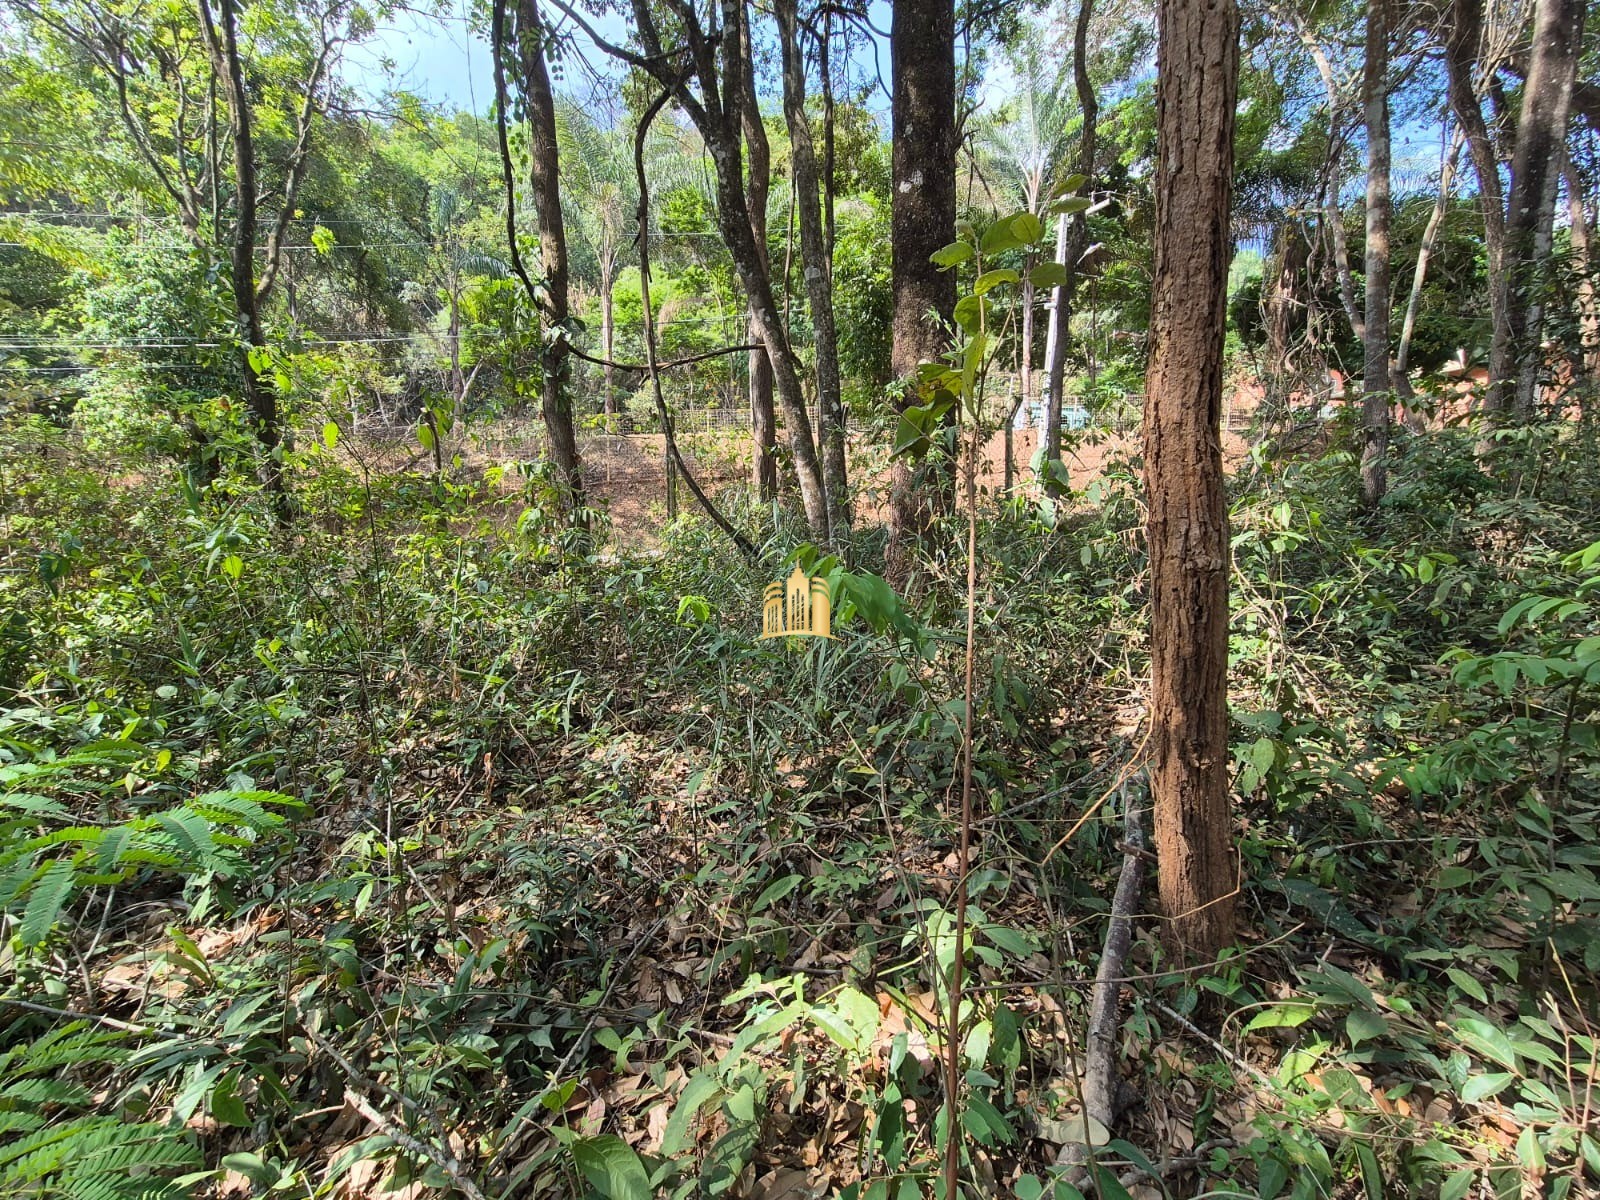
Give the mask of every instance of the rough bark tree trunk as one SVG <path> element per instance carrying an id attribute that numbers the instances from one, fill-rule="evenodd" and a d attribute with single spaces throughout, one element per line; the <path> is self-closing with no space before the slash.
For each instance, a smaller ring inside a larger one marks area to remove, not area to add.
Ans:
<path id="1" fill-rule="evenodd" d="M 1155 254 L 1145 430 L 1151 618 L 1150 772 L 1161 895 L 1171 941 L 1182 957 L 1210 957 L 1232 937 L 1236 875 L 1228 790 L 1227 642 L 1228 538 L 1220 444 L 1225 289 L 1231 248 L 1230 222 L 1240 19 L 1234 0 L 1160 0 L 1157 10 L 1158 40 Z"/>
<path id="2" fill-rule="evenodd" d="M 1516 371 L 1512 408 L 1518 420 L 1528 420 L 1535 414 L 1537 382 L 1543 365 L 1542 336 L 1545 300 L 1553 248 L 1553 226 L 1561 157 L 1565 148 L 1567 123 L 1586 10 L 1585 0 L 1537 0 L 1530 64 L 1523 92 L 1511 170 L 1512 179 L 1506 225 L 1507 279 L 1507 328 Z"/>
<path id="3" fill-rule="evenodd" d="M 582 465 L 576 442 L 570 388 L 569 327 L 570 317 L 568 251 L 560 197 L 559 158 L 554 100 L 545 59 L 546 32 L 535 0 L 517 0 L 517 41 L 530 137 L 530 184 L 538 221 L 542 277 L 547 296 L 547 332 L 541 340 L 540 358 L 542 373 L 541 411 L 565 507 L 574 516 L 584 507 Z"/>
<path id="4" fill-rule="evenodd" d="M 1368 157 L 1365 215 L 1363 426 L 1364 439 L 1361 460 L 1363 500 L 1369 510 L 1377 507 L 1387 488 L 1387 460 L 1393 387 L 1390 369 L 1390 139 L 1388 98 L 1389 21 L 1388 0 L 1367 0 L 1363 82 L 1363 105 Z"/>
<path id="5" fill-rule="evenodd" d="M 893 306 L 891 363 L 896 378 L 908 381 L 921 361 L 936 359 L 946 347 L 943 323 L 949 321 L 955 305 L 955 277 L 931 263 L 931 255 L 954 239 L 956 205 L 955 22 L 952 0 L 899 0 L 893 7 L 891 30 L 893 152 L 892 157 L 891 241 Z M 913 464 L 897 459 L 892 476 L 889 560 L 892 573 L 904 574 L 912 546 L 925 535 L 941 506 L 942 485 L 924 482 Z M 917 403 L 908 389 L 902 404 Z"/>
<path id="6" fill-rule="evenodd" d="M 740 6 L 739 39 L 742 132 L 748 152 L 747 189 L 752 235 L 764 267 L 770 276 L 767 211 L 771 184 L 770 145 L 757 103 L 748 7 Z M 760 500 L 769 501 L 778 495 L 773 371 L 766 349 L 756 349 L 748 353 L 748 385 L 753 449 L 752 483 Z M 752 307 L 748 324 L 749 339 L 753 344 L 761 341 L 761 327 Z"/>
<path id="7" fill-rule="evenodd" d="M 821 203 L 819 170 L 806 107 L 805 62 L 799 34 L 798 0 L 777 0 L 774 7 L 780 34 L 785 117 L 790 136 L 802 265 L 813 323 L 822 472 L 827 498 L 830 541 L 836 544 L 848 533 L 850 522 L 844 419 L 831 272 Z"/>

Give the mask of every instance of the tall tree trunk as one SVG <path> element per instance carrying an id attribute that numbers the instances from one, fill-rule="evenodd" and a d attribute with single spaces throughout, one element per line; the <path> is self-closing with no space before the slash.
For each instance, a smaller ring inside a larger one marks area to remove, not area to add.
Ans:
<path id="1" fill-rule="evenodd" d="M 895 0 L 891 26 L 893 147 L 892 152 L 891 240 L 893 309 L 891 363 L 896 378 L 910 381 L 920 362 L 936 359 L 947 347 L 942 323 L 950 320 L 955 304 L 955 275 L 933 265 L 931 255 L 954 239 L 956 205 L 955 24 L 952 0 Z M 907 571 L 912 544 L 924 536 L 942 507 L 942 484 L 924 485 L 914 464 L 897 459 L 891 480 L 890 569 L 898 575 Z M 918 402 L 908 385 L 902 405 Z"/>
<path id="2" fill-rule="evenodd" d="M 1565 151 L 1566 130 L 1586 10 L 1585 0 L 1537 0 L 1531 58 L 1523 92 L 1514 154 L 1506 233 L 1508 272 L 1508 329 L 1515 366 L 1514 413 L 1520 421 L 1534 416 L 1538 379 L 1543 365 L 1542 334 L 1546 292 L 1553 247 L 1553 224 L 1561 157 Z"/>
<path id="3" fill-rule="evenodd" d="M 1390 369 L 1390 139 L 1388 97 L 1389 28 L 1387 0 L 1367 0 L 1363 101 L 1368 160 L 1365 221 L 1365 283 L 1363 403 L 1364 442 L 1361 459 L 1363 501 L 1370 510 L 1380 503 L 1387 487 L 1387 457 L 1393 387 Z"/>
<path id="4" fill-rule="evenodd" d="M 1576 282 L 1580 350 L 1578 365 L 1591 382 L 1600 376 L 1600 300 L 1597 296 L 1593 270 L 1588 213 L 1584 203 L 1582 182 L 1569 152 L 1563 156 L 1562 170 L 1566 189 Z"/>
<path id="5" fill-rule="evenodd" d="M 1234 0 L 1159 0 L 1154 270 L 1145 435 L 1151 618 L 1150 769 L 1162 903 L 1176 950 L 1188 957 L 1210 957 L 1232 938 L 1236 872 L 1230 809 L 1227 700 L 1228 536 L 1220 444 L 1226 281 L 1231 248 L 1230 222 L 1240 20 Z"/>
<path id="6" fill-rule="evenodd" d="M 827 492 L 830 540 L 837 544 L 848 531 L 850 522 L 844 416 L 830 265 L 821 202 L 818 166 L 806 108 L 805 61 L 799 38 L 798 0 L 776 0 L 774 7 L 780 34 L 785 115 L 790 136 L 802 261 L 814 331 L 818 406 L 823 480 Z"/>
<path id="7" fill-rule="evenodd" d="M 1047 338 L 1047 396 L 1044 438 L 1044 480 L 1047 491 L 1057 491 L 1064 473 L 1056 469 L 1062 464 L 1061 427 L 1072 304 L 1078 279 L 1078 263 L 1087 245 L 1087 218 L 1083 213 L 1061 216 L 1057 244 L 1058 258 L 1067 270 L 1066 280 L 1054 289 L 1050 309 L 1050 329 Z M 1080 136 L 1076 172 L 1092 182 L 1095 168 L 1094 158 L 1098 103 L 1088 71 L 1087 40 L 1095 0 L 1080 0 L 1074 31 L 1073 52 L 1074 82 L 1081 112 Z"/>
<path id="8" fill-rule="evenodd" d="M 1490 382 L 1484 408 L 1492 412 L 1505 408 L 1503 389 L 1512 376 L 1506 269 L 1507 256 L 1505 204 L 1497 149 L 1483 113 L 1480 95 L 1478 54 L 1482 35 L 1482 0 L 1453 0 L 1445 46 L 1447 85 L 1452 111 L 1465 134 L 1467 146 L 1474 166 L 1484 224 L 1488 271 L 1488 290 L 1492 330 L 1489 361 Z"/>
<path id="9" fill-rule="evenodd" d="M 530 137 L 530 185 L 538 219 L 541 268 L 546 295 L 547 332 L 541 340 L 542 393 L 541 411 L 565 506 L 574 517 L 584 506 L 582 465 L 576 441 L 570 388 L 569 328 L 570 322 L 568 250 L 560 199 L 559 160 L 555 108 L 545 57 L 546 30 L 539 15 L 537 0 L 518 0 L 518 50 Z"/>
<path id="10" fill-rule="evenodd" d="M 253 432 L 263 450 L 258 476 L 278 520 L 286 520 L 290 512 L 283 470 L 276 387 L 258 368 L 257 354 L 266 350 L 255 271 L 258 189 L 253 144 L 253 121 L 237 38 L 237 17 L 234 0 L 218 0 L 218 21 L 214 21 L 208 0 L 198 0 L 201 25 L 214 75 L 221 83 L 233 140 L 237 196 L 231 249 L 230 282 L 237 318 L 246 342 L 241 356 L 241 380 L 244 404 Z"/>
<path id="11" fill-rule="evenodd" d="M 770 278 L 767 211 L 771 184 L 770 145 L 758 105 L 755 83 L 749 7 L 739 6 L 739 75 L 742 92 L 741 115 L 743 137 L 748 151 L 747 192 L 752 234 L 762 263 Z M 748 384 L 753 450 L 752 484 L 761 500 L 770 501 L 777 496 L 776 424 L 773 372 L 767 350 L 761 347 L 748 353 Z M 761 326 L 752 306 L 748 324 L 749 341 L 753 344 L 761 342 Z"/>

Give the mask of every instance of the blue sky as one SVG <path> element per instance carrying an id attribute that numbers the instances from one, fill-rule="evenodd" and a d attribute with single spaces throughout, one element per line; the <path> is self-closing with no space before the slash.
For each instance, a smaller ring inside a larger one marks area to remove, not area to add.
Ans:
<path id="1" fill-rule="evenodd" d="M 447 108 L 484 113 L 493 99 L 492 63 L 487 43 L 469 30 L 470 0 L 449 0 L 451 11 L 440 17 L 402 10 L 380 27 L 373 38 L 346 53 L 348 78 L 370 99 L 391 89 L 408 91 Z M 593 20 L 599 34 L 618 43 L 626 41 L 630 24 L 613 13 Z M 611 70 L 603 53 L 592 48 L 583 32 L 574 30 L 574 42 L 596 70 Z M 887 31 L 890 18 L 888 0 L 874 0 L 868 14 L 876 28 Z M 858 54 L 852 76 L 875 78 L 871 53 Z M 878 67 L 887 83 L 890 67 L 888 47 L 878 38 Z M 883 115 L 887 117 L 887 101 L 879 94 Z M 573 70 L 573 81 L 581 83 L 581 71 Z"/>

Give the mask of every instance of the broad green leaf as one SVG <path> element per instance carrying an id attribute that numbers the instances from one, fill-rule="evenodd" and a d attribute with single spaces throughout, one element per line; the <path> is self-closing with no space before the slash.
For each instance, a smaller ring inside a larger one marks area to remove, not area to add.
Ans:
<path id="1" fill-rule="evenodd" d="M 1516 1078 L 1512 1072 L 1496 1072 L 1472 1076 L 1460 1090 L 1460 1097 L 1464 1102 L 1473 1103 L 1495 1095 L 1506 1087 Z"/>
<path id="2" fill-rule="evenodd" d="M 756 914 L 790 894 L 803 880 L 804 876 L 797 874 L 791 874 L 779 878 L 765 888 L 752 907 L 751 911 L 752 915 Z"/>
<path id="3" fill-rule="evenodd" d="M 1016 283 L 1021 278 L 1016 270 L 1009 268 L 1000 268 L 983 272 L 974 283 L 973 290 L 979 296 L 985 295 L 995 287 L 1007 283 Z"/>
<path id="4" fill-rule="evenodd" d="M 975 252 L 973 246 L 969 242 L 959 241 L 945 246 L 930 256 L 931 261 L 936 265 L 943 268 L 951 268 L 962 264 L 968 261 L 973 257 Z"/>
<path id="5" fill-rule="evenodd" d="M 1274 1028 L 1290 1028 L 1299 1026 L 1312 1017 L 1316 1010 L 1314 1004 L 1291 1001 L 1266 1008 L 1255 1016 L 1244 1028 L 1244 1033 L 1249 1033 L 1259 1029 Z"/>
<path id="6" fill-rule="evenodd" d="M 1067 277 L 1067 271 L 1064 265 L 1058 262 L 1049 261 L 1039 263 L 1030 270 L 1028 278 L 1036 289 L 1049 289 L 1065 284 Z"/>
<path id="7" fill-rule="evenodd" d="M 1031 212 L 1022 212 L 1013 217 L 1010 222 L 1011 232 L 1021 245 L 1030 245 L 1039 242 L 1043 235 L 1044 228 L 1040 218 Z"/>
<path id="8" fill-rule="evenodd" d="M 322 438 L 325 445 L 330 450 L 336 448 L 339 438 L 339 427 L 336 422 L 329 421 L 324 424 L 322 431 Z"/>
<path id="9" fill-rule="evenodd" d="M 574 1159 L 586 1182 L 608 1200 L 650 1200 L 652 1193 L 648 1173 L 637 1153 L 619 1138 L 611 1134 L 575 1140 L 570 1146 Z"/>

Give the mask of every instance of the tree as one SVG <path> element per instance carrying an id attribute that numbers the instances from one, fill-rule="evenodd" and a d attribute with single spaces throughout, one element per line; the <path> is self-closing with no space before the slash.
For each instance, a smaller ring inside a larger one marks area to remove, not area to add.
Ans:
<path id="1" fill-rule="evenodd" d="M 132 12 L 99 0 L 57 6 L 10 0 L 35 32 L 75 48 L 112 87 L 121 130 L 198 251 L 210 262 L 225 257 L 238 332 L 241 400 L 261 452 L 256 473 L 280 520 L 290 513 L 281 452 L 282 433 L 274 378 L 266 369 L 268 354 L 263 311 L 281 270 L 284 241 L 308 167 L 315 127 L 329 100 L 331 68 L 346 43 L 370 30 L 370 18 L 339 0 L 306 9 L 304 19 L 265 27 L 242 41 L 236 0 L 197 0 L 193 13 L 172 6 L 152 13 Z M 275 156 L 258 144 L 258 125 L 264 116 L 283 146 Z M 264 198 L 273 199 L 264 246 L 256 244 Z M 252 54 L 260 42 L 278 53 Z"/>
<path id="2" fill-rule="evenodd" d="M 936 359 L 945 345 L 944 323 L 950 320 L 955 304 L 955 276 L 932 263 L 932 255 L 954 238 L 956 205 L 955 18 L 950 0 L 895 0 L 891 27 L 893 148 L 891 218 L 891 255 L 893 279 L 893 371 L 908 389 L 901 397 L 902 408 L 917 402 L 908 388 L 919 363 Z M 896 572 L 904 571 L 910 542 L 924 535 L 941 504 L 942 486 L 921 487 L 912 463 L 900 459 L 895 466 L 891 484 L 890 559 Z"/>
<path id="3" fill-rule="evenodd" d="M 1507 289 L 1504 358 L 1490 373 L 1500 388 L 1499 403 L 1504 406 L 1507 379 L 1515 380 L 1511 406 L 1518 419 L 1527 420 L 1535 413 L 1537 381 L 1543 364 L 1542 332 L 1553 245 L 1554 214 L 1570 106 L 1587 5 L 1581 0 L 1537 0 L 1532 45 L 1517 127 L 1506 228 L 1507 271 L 1501 285 Z"/>
<path id="4" fill-rule="evenodd" d="M 629 151 L 621 131 L 611 125 L 603 126 L 593 115 L 575 103 L 564 101 L 557 108 L 557 125 L 564 197 L 569 227 L 586 243 L 595 263 L 594 282 L 601 309 L 601 356 L 607 361 L 602 370 L 602 411 L 609 417 L 616 415 L 615 334 L 614 290 L 627 248 L 627 225 L 636 202 Z"/>
<path id="5" fill-rule="evenodd" d="M 806 106 L 806 68 L 801 44 L 798 0 L 776 0 L 775 11 L 780 34 L 785 118 L 790 137 L 802 263 L 813 326 L 823 480 L 827 496 L 830 539 L 836 542 L 848 531 L 850 516 L 845 448 L 845 426 L 833 296 L 831 255 L 821 207 L 821 179 Z"/>
<path id="6" fill-rule="evenodd" d="M 576 442 L 569 385 L 571 324 L 567 241 L 561 202 L 559 145 L 554 100 L 545 59 L 550 36 L 541 19 L 536 0 L 518 0 L 517 41 L 524 102 L 529 129 L 531 191 L 538 220 L 545 328 L 540 340 L 541 412 L 564 503 L 574 517 L 583 509 L 582 465 Z"/>
<path id="7" fill-rule="evenodd" d="M 1390 234 L 1391 220 L 1390 183 L 1389 74 L 1388 67 L 1389 43 L 1388 0 L 1367 0 L 1363 81 L 1363 108 L 1368 154 L 1365 219 L 1363 424 L 1364 440 L 1361 459 L 1363 499 L 1369 509 L 1377 506 L 1385 492 L 1392 389 L 1390 365 Z"/>
<path id="8" fill-rule="evenodd" d="M 1057 260 L 1063 264 L 1067 276 L 1052 290 L 1047 358 L 1048 377 L 1043 468 L 1047 486 L 1056 488 L 1061 457 L 1060 429 L 1065 390 L 1065 367 L 1072 299 L 1078 277 L 1077 265 L 1087 246 L 1087 219 L 1081 214 L 1062 213 L 1058 218 Z M 1098 104 L 1088 69 L 1087 38 L 1095 0 L 1080 0 L 1073 38 L 1073 73 L 1081 114 L 1079 142 L 1076 170 L 1087 182 L 1095 171 L 1095 144 Z"/>
<path id="9" fill-rule="evenodd" d="M 687 0 L 661 0 L 662 23 L 648 0 L 633 0 L 635 34 L 643 54 L 608 42 L 567 2 L 552 0 L 604 52 L 640 70 L 669 95 L 694 125 L 711 157 L 716 186 L 717 226 L 755 313 L 774 374 L 775 389 L 783 409 L 792 462 L 810 532 L 817 541 L 827 542 L 829 528 L 826 492 L 798 366 L 774 292 L 770 271 L 752 230 L 751 210 L 743 168 L 744 112 L 746 105 L 740 38 L 709 34 L 700 14 Z M 739 29 L 741 0 L 721 0 L 721 29 Z M 663 28 L 682 42 L 663 42 Z"/>
<path id="10" fill-rule="evenodd" d="M 1228 787 L 1227 649 L 1229 545 L 1220 448 L 1225 291 L 1231 248 L 1230 219 L 1240 20 L 1234 0 L 1161 0 L 1158 5 L 1157 148 L 1154 271 L 1145 429 L 1151 641 L 1150 774 L 1161 898 L 1173 944 L 1186 955 L 1211 956 L 1231 938 L 1236 883 Z"/>
<path id="11" fill-rule="evenodd" d="M 747 193 L 752 235 L 764 269 L 770 274 L 767 213 L 771 184 L 771 148 L 757 100 L 749 7 L 738 5 L 738 18 L 742 131 L 748 155 Z M 748 352 L 747 367 L 753 450 L 752 461 L 752 482 L 758 497 L 765 502 L 776 498 L 778 491 L 773 367 L 767 348 L 762 345 Z M 748 332 L 751 343 L 762 343 L 762 324 L 750 300 Z"/>

